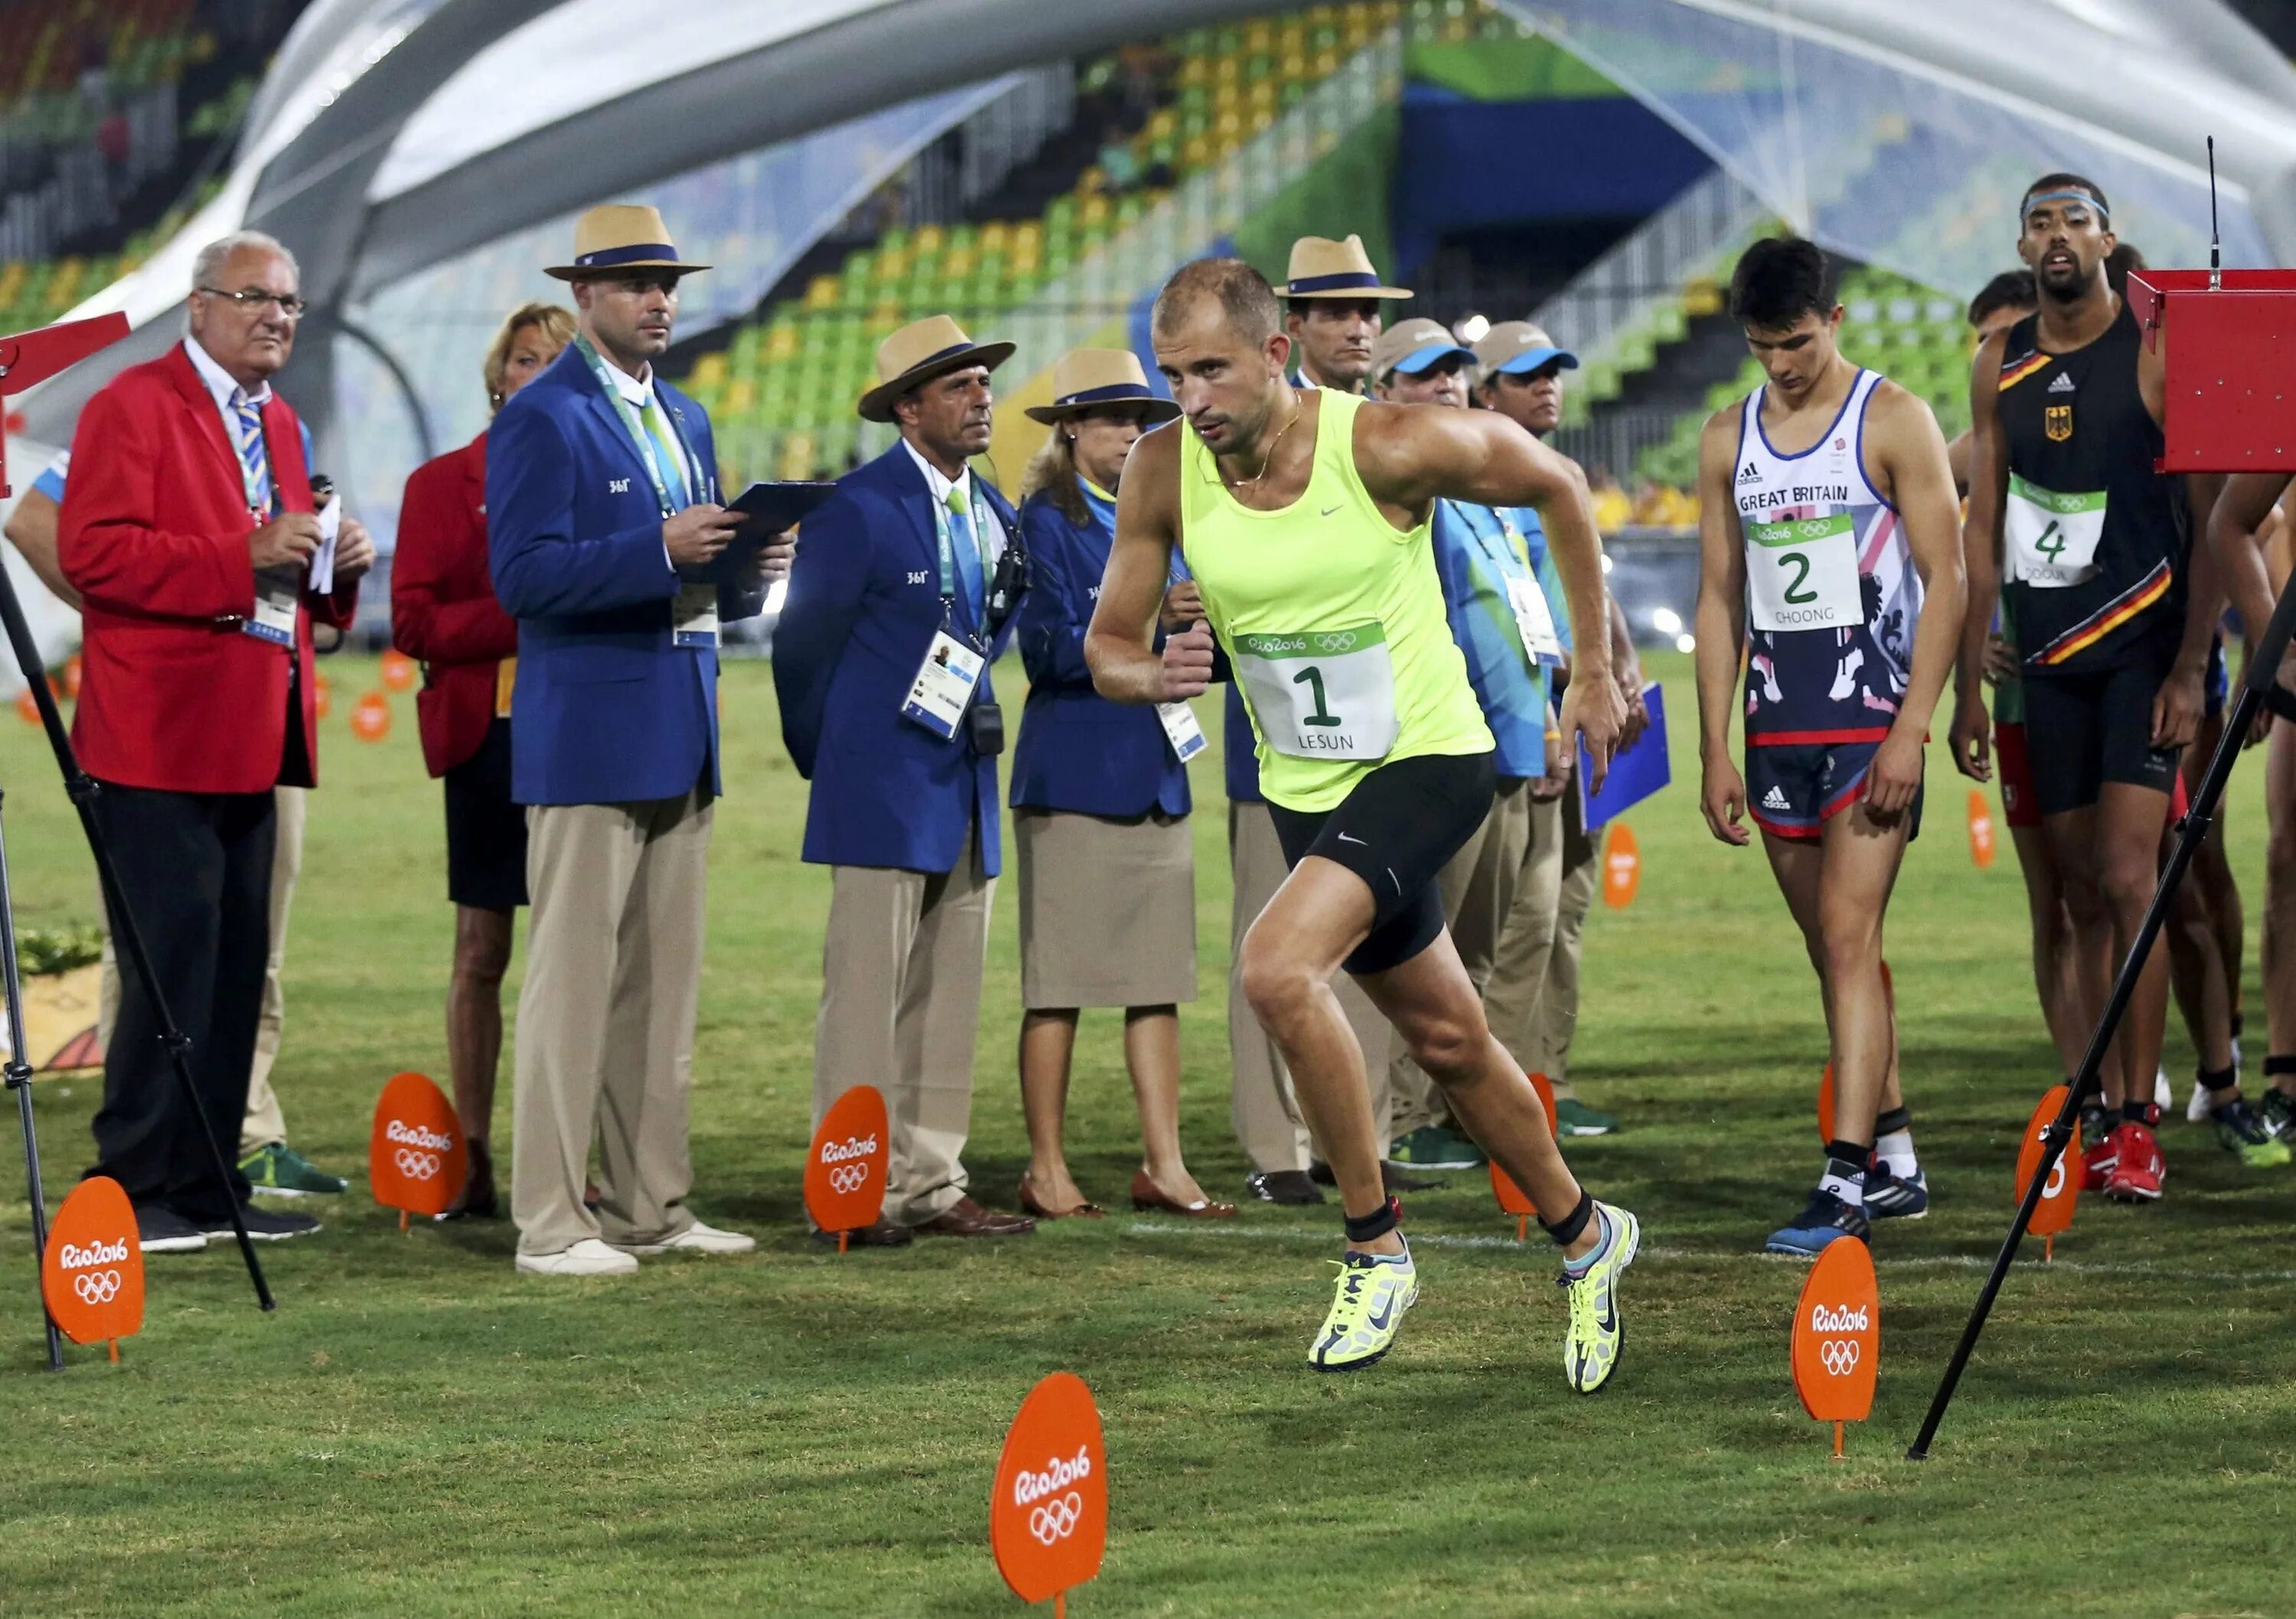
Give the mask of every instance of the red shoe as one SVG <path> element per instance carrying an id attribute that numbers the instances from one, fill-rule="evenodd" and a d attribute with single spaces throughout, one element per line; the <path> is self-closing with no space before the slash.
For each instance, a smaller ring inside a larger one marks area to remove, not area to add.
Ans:
<path id="1" fill-rule="evenodd" d="M 2081 1163 L 2082 1176 L 2081 1189 L 2086 1192 L 2102 1193 L 2118 1163 L 2120 1146 L 2119 1130 L 2117 1126 L 2084 1152 Z"/>
<path id="2" fill-rule="evenodd" d="M 2112 1139 L 2119 1144 L 2116 1165 L 2106 1179 L 2103 1188 L 2106 1196 L 2120 1202 L 2152 1201 L 2161 1198 L 2166 1166 L 2152 1130 L 2143 1124 L 2125 1121 L 2113 1133 Z"/>

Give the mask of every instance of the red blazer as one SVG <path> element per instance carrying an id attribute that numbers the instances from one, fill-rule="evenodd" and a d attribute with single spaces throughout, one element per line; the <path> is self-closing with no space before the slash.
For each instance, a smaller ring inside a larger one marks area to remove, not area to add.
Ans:
<path id="1" fill-rule="evenodd" d="M 399 651 L 425 664 L 425 686 L 417 696 L 418 724 L 429 774 L 437 777 L 472 757 L 483 744 L 494 718 L 498 664 L 518 650 L 517 623 L 498 604 L 492 585 L 486 513 L 486 437 L 483 432 L 467 446 L 436 457 L 415 470 L 406 483 L 391 581 L 393 642 Z"/>
<path id="2" fill-rule="evenodd" d="M 160 358 L 126 369 L 91 399 L 80 415 L 58 529 L 59 565 L 83 598 L 82 681 L 72 734 L 80 761 L 93 777 L 126 785 L 190 793 L 262 793 L 280 784 L 287 735 L 290 664 L 279 647 L 241 632 L 257 592 L 247 540 L 258 525 L 247 508 L 239 461 L 211 396 L 179 344 Z M 261 413 L 279 511 L 313 511 L 299 418 L 275 390 Z M 312 669 L 312 619 L 348 627 L 356 606 L 356 585 L 325 598 L 306 595 L 295 632 L 302 727 L 316 775 L 316 720 Z"/>

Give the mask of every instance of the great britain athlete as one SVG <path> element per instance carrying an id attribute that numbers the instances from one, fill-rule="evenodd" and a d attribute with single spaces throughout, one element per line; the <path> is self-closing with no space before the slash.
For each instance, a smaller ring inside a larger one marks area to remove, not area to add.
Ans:
<path id="1" fill-rule="evenodd" d="M 1702 571 L 1695 632 L 1704 817 L 1717 839 L 1744 846 L 1750 813 L 1818 977 L 1837 1083 L 1825 1166 L 1803 1212 L 1767 1239 L 1769 1252 L 1813 1255 L 1843 1237 L 1869 1239 L 1873 1217 L 1923 1215 L 1929 1202 L 1897 1072 L 1894 1021 L 1881 963 L 1884 915 L 1905 851 L 1920 820 L 1924 739 L 1959 643 L 1964 579 L 1955 488 L 1944 440 L 1925 401 L 1841 357 L 1835 341 L 1842 316 L 1825 256 L 1808 240 L 1759 241 L 1742 258 L 1732 280 L 1730 306 L 1767 379 L 1746 399 L 1709 418 L 1700 447 Z M 1742 656 L 1746 667 L 1743 775 L 1729 757 L 1729 731 Z"/>
<path id="2" fill-rule="evenodd" d="M 1239 259 L 1205 259 L 1182 267 L 1159 294 L 1151 326 L 1157 361 L 1185 418 L 1138 441 L 1119 494 L 1116 538 L 1085 651 L 1100 693 L 1119 702 L 1181 702 L 1206 689 L 1218 646 L 1242 686 L 1257 738 L 1261 780 L 1292 871 L 1243 941 L 1241 978 L 1255 1015 L 1284 1055 L 1310 1129 L 1327 1150 L 1345 1212 L 1346 1246 L 1332 1307 L 1308 1354 L 1325 1372 L 1365 1367 L 1386 1355 L 1418 1290 L 1417 1272 L 1382 1178 L 1361 1052 L 1329 984 L 1343 966 L 1401 1035 L 1467 1132 L 1529 1194 L 1562 1256 L 1570 1319 L 1562 1361 L 1571 1388 L 1593 1393 L 1614 1373 L 1623 1336 L 1617 1286 L 1640 1241 L 1636 1218 L 1586 1193 L 1566 1166 L 1526 1074 L 1488 1030 L 1478 996 L 1445 929 L 1437 874 L 1487 817 L 1494 793 L 1491 738 L 1448 625 L 1428 529 L 1437 498 L 1540 509 L 1563 582 L 1582 662 L 1562 715 L 1603 770 L 1625 716 L 1606 664 L 1604 600 L 1591 505 L 1579 469 L 1496 414 L 1390 405 L 1289 383 L 1282 313 L 1267 282 Z M 1152 634 L 1176 548 L 1198 580 L 1209 620 L 1152 648 Z"/>

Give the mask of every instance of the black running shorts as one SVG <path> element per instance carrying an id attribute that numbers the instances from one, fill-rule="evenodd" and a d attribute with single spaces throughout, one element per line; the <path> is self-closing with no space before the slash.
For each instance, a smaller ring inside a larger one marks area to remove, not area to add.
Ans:
<path id="1" fill-rule="evenodd" d="M 1357 976 L 1385 971 L 1413 958 L 1434 941 L 1444 927 L 1444 911 L 1438 880 L 1441 869 L 1484 823 L 1493 802 L 1496 781 L 1491 754 L 1417 756 L 1382 765 L 1364 777 L 1341 803 L 1329 811 L 1297 811 L 1270 802 L 1268 807 L 1288 867 L 1312 854 L 1335 862 L 1359 876 L 1375 896 L 1374 921 L 1367 937 L 1342 965 Z"/>
<path id="2" fill-rule="evenodd" d="M 2178 749 L 2154 750 L 2151 744 L 2153 703 L 2173 659 L 2173 649 L 2142 648 L 2116 667 L 2078 675 L 2028 668 L 2023 676 L 2026 743 L 2038 807 L 2045 818 L 2095 805 L 2103 782 L 2125 783 L 2169 793 L 2177 774 Z"/>

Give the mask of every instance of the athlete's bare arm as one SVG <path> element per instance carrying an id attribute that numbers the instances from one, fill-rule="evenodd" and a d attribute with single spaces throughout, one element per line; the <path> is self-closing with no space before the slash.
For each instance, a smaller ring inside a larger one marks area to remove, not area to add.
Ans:
<path id="1" fill-rule="evenodd" d="M 1962 645 L 1966 589 L 1958 506 L 1945 441 L 1927 402 L 1886 380 L 1872 394 L 1866 418 L 1866 451 L 1899 514 L 1914 567 L 1923 581 L 1924 597 L 1914 639 L 1910 673 L 1900 710 L 1870 769 L 1866 801 L 1874 815 L 1896 815 L 1910 806 L 1921 785 L 1923 752 L 1936 707 Z"/>
<path id="2" fill-rule="evenodd" d="M 1743 825 L 1747 806 L 1743 778 L 1729 752 L 1730 728 L 1744 645 L 1745 566 L 1742 535 L 1731 482 L 1744 407 L 1742 400 L 1710 416 L 1701 434 L 1699 455 L 1701 571 L 1693 624 L 1702 770 L 1702 811 L 1714 836 L 1739 847 L 1751 842 L 1751 834 Z"/>
<path id="3" fill-rule="evenodd" d="M 2232 604 L 2241 618 L 2244 649 L 2243 678 L 2276 604 L 2261 537 L 2274 510 L 2296 475 L 2276 473 L 2238 474 L 2229 478 L 2215 503 L 2207 525 L 2206 543 Z M 2264 727 L 2260 726 L 2250 743 L 2260 740 Z"/>
<path id="4" fill-rule="evenodd" d="M 1964 430 L 1948 443 L 1948 455 L 1957 498 L 1967 495 L 1970 489 L 1972 435 L 1969 430 Z"/>
<path id="5" fill-rule="evenodd" d="M 1156 620 L 1166 595 L 1172 552 L 1179 538 L 1180 426 L 1144 435 L 1132 448 L 1118 493 L 1116 533 L 1098 602 L 1083 647 L 1098 694 L 1113 701 L 1143 704 L 1190 699 L 1207 689 L 1213 666 L 1213 638 L 1202 622 L 1168 637 L 1160 654 L 1153 648 Z"/>
<path id="6" fill-rule="evenodd" d="M 1595 770 L 1590 788 L 1600 787 L 1624 724 L 1625 708 L 1614 683 L 1599 540 L 1586 478 L 1576 463 L 1550 449 L 1513 422 L 1495 411 L 1438 410 L 1366 401 L 1357 413 L 1354 445 L 1357 468 L 1374 500 L 1420 516 L 1436 498 L 1447 497 L 1492 506 L 1532 506 L 1538 510 L 1565 593 L 1574 648 L 1573 676 L 1564 698 L 1562 723 L 1566 742 L 1574 733 L 1583 737 Z"/>
<path id="7" fill-rule="evenodd" d="M 59 504 L 37 488 L 26 488 L 4 526 L 5 538 L 16 546 L 42 583 L 64 604 L 76 609 L 82 604 L 78 593 L 63 576 L 58 558 Z"/>
<path id="8" fill-rule="evenodd" d="M 1990 780 L 1990 725 L 1983 686 L 1988 645 L 2001 585 L 2002 522 L 2008 480 L 2006 444 L 1998 422 L 1997 385 L 2006 334 L 1995 334 L 1981 343 L 1972 363 L 1971 393 L 1972 417 L 1968 503 L 1961 533 L 1966 594 L 1956 670 L 1956 704 L 1949 735 L 1955 763 L 1964 774 L 1980 781 Z"/>

